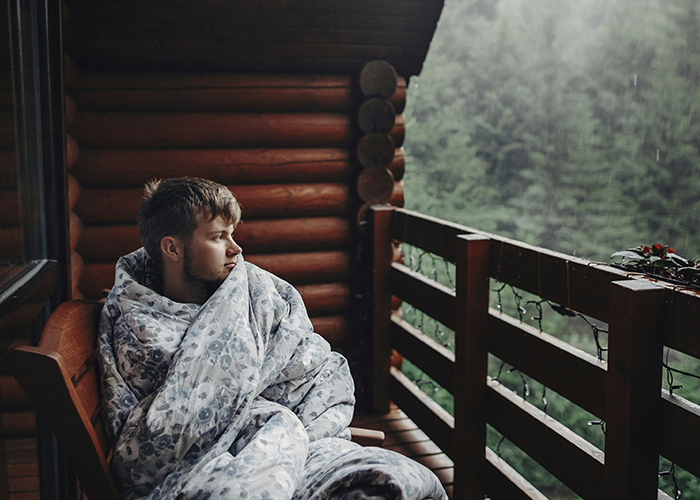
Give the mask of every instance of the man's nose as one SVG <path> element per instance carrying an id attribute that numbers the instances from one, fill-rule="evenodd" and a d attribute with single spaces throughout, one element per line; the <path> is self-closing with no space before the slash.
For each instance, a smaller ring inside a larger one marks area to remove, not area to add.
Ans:
<path id="1" fill-rule="evenodd" d="M 230 255 L 237 255 L 241 253 L 242 252 L 242 248 L 234 241 L 236 240 L 231 239 L 227 250 Z"/>

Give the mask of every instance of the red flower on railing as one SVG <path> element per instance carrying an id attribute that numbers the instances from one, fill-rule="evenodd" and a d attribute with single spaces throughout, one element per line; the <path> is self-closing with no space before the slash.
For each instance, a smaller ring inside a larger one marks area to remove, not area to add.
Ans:
<path id="1" fill-rule="evenodd" d="M 624 269 L 648 274 L 673 281 L 679 281 L 684 284 L 696 287 L 700 286 L 700 261 L 691 260 L 679 255 L 668 245 L 655 244 L 651 246 L 640 246 L 627 250 L 616 252 L 611 255 L 611 262 L 613 266 L 620 267 Z"/>

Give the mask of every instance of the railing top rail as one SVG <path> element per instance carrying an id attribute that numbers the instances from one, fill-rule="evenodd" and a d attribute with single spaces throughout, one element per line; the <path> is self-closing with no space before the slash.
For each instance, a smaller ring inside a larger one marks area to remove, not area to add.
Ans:
<path id="1" fill-rule="evenodd" d="M 480 234 L 490 238 L 490 277 L 503 282 L 607 323 L 609 314 L 609 286 L 612 281 L 631 279 L 652 279 L 642 275 L 632 273 L 600 263 L 554 251 L 405 209 L 392 208 L 391 237 L 437 255 L 451 262 L 455 262 L 455 237 L 461 234 Z M 667 345 L 693 356 L 700 357 L 700 340 L 695 334 L 695 325 L 700 324 L 700 293 L 665 283 L 659 283 L 667 287 L 669 295 L 667 302 L 668 318 L 665 339 Z"/>

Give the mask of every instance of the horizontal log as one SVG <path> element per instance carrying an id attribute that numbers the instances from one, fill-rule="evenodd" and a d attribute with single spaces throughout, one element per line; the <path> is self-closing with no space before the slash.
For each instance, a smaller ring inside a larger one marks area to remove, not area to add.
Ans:
<path id="1" fill-rule="evenodd" d="M 491 239 L 489 260 L 491 277 L 603 321 L 607 323 L 609 303 L 609 287 L 611 282 L 628 278 L 626 272 L 606 266 L 593 264 L 585 260 L 541 248 L 432 217 L 397 208 L 392 217 L 392 237 L 441 256 L 453 263 L 455 256 L 454 241 L 457 234 L 483 234 Z"/>
<path id="2" fill-rule="evenodd" d="M 29 398 L 19 385 L 15 378 L 9 375 L 0 375 L 0 397 L 2 401 L 2 405 L 3 411 L 27 411 L 32 409 L 32 404 Z"/>
<path id="3" fill-rule="evenodd" d="M 229 186 L 243 208 L 244 218 L 289 217 L 347 215 L 350 209 L 349 189 L 344 184 L 305 184 Z M 75 209 L 77 215 L 87 224 L 135 223 L 143 197 L 143 188 L 132 189 L 97 189 L 83 190 Z"/>
<path id="4" fill-rule="evenodd" d="M 391 171 L 394 177 L 394 180 L 398 182 L 402 180 L 405 172 L 405 157 L 404 148 L 402 147 L 396 149 L 391 163 L 387 168 Z"/>
<path id="5" fill-rule="evenodd" d="M 405 138 L 405 119 L 402 113 L 396 116 L 396 117 L 394 126 L 389 133 L 393 140 L 396 147 L 399 148 L 403 145 Z"/>
<path id="6" fill-rule="evenodd" d="M 64 120 L 66 125 L 70 125 L 75 119 L 78 111 L 76 103 L 71 96 L 66 94 L 64 98 L 65 100 L 65 109 Z"/>
<path id="7" fill-rule="evenodd" d="M 69 217 L 69 248 L 72 252 L 76 249 L 82 232 L 83 226 L 82 222 L 78 216 L 74 212 L 70 212 Z"/>
<path id="8" fill-rule="evenodd" d="M 234 149 L 212 150 L 203 149 L 153 150 L 100 150 L 82 149 L 78 162 L 71 170 L 84 187 L 117 187 L 142 186 L 152 178 L 177 177 L 189 175 L 213 179 L 225 184 L 314 182 L 348 181 L 351 169 L 348 149 Z M 396 168 L 404 169 L 405 163 Z"/>
<path id="9" fill-rule="evenodd" d="M 347 341 L 348 331 L 347 319 L 343 316 L 325 316 L 321 317 L 310 317 L 315 332 L 319 334 L 323 337 L 335 348 L 339 346 L 343 346 Z"/>
<path id="10" fill-rule="evenodd" d="M 349 112 L 358 100 L 349 87 L 314 88 L 292 87 L 237 88 L 205 88 L 112 90 L 72 90 L 71 94 L 83 112 L 104 111 L 177 112 L 320 112 Z"/>
<path id="11" fill-rule="evenodd" d="M 454 419 L 450 414 L 424 393 L 397 368 L 391 366 L 390 371 L 389 388 L 392 401 L 398 405 L 419 428 L 423 430 L 442 451 L 452 458 L 454 453 L 459 452 L 458 447 L 454 447 L 453 439 Z"/>
<path id="12" fill-rule="evenodd" d="M 602 486 L 604 454 L 599 450 L 569 429 L 497 382 L 489 381 L 486 396 L 486 418 L 489 423 L 508 439 L 579 495 L 583 498 L 602 498 Z"/>
<path id="13" fill-rule="evenodd" d="M 0 413 L 0 439 L 15 438 L 24 438 L 36 436 L 35 411 L 17 412 L 4 411 Z"/>
<path id="14" fill-rule="evenodd" d="M 659 440 L 661 447 L 660 453 L 672 462 L 696 476 L 700 476 L 700 465 L 697 459 L 697 451 L 700 446 L 700 406 L 680 397 L 669 395 L 668 391 L 662 390 L 661 419 L 661 436 Z"/>
<path id="15" fill-rule="evenodd" d="M 413 271 L 401 264 L 394 262 L 391 266 L 390 281 L 391 293 L 434 318 L 449 328 L 454 329 L 455 301 L 455 292 L 447 287 L 427 278 L 421 274 Z"/>
<path id="16" fill-rule="evenodd" d="M 0 189 L 5 190 L 16 190 L 18 186 L 18 158 L 15 150 L 0 150 Z"/>
<path id="17" fill-rule="evenodd" d="M 236 228 L 235 239 L 243 248 L 245 252 L 262 253 L 335 250 L 344 249 L 349 243 L 349 225 L 347 220 L 339 217 L 318 217 L 314 218 L 255 220 L 245 221 Z M 121 256 L 141 247 L 140 236 L 136 225 L 117 225 L 115 226 L 85 226 L 77 249 L 87 263 L 114 262 Z"/>
<path id="18" fill-rule="evenodd" d="M 81 111 L 117 111 L 122 110 L 161 111 L 250 110 L 292 111 L 296 108 L 311 111 L 349 111 L 359 105 L 361 98 L 355 91 L 350 77 L 342 75 L 262 74 L 238 73 L 194 73 L 81 71 L 71 86 L 70 94 L 80 105 Z M 406 79 L 399 76 L 396 91 L 388 98 L 397 113 L 403 113 L 406 101 Z"/>
<path id="19" fill-rule="evenodd" d="M 599 418 L 605 420 L 605 395 L 606 365 L 590 355 L 556 338 L 495 310 L 491 309 L 487 326 L 489 351 L 502 360 L 515 367 Z"/>
<path id="20" fill-rule="evenodd" d="M 348 252 L 334 251 L 316 252 L 273 254 L 245 254 L 245 260 L 265 269 L 294 285 L 340 281 L 347 279 L 349 268 L 349 257 Z M 86 264 L 81 279 L 79 287 L 84 294 L 89 297 L 98 297 L 102 290 L 112 288 L 114 281 L 116 261 L 108 263 L 100 263 Z"/>
<path id="21" fill-rule="evenodd" d="M 393 184 L 392 192 L 390 197 L 387 202 L 393 206 L 400 207 L 404 206 L 405 202 L 404 181 L 398 181 Z"/>
<path id="22" fill-rule="evenodd" d="M 310 284 L 298 286 L 297 289 L 305 303 L 308 313 L 310 317 L 337 315 L 347 312 L 349 304 L 349 293 L 347 283 L 325 283 L 323 284 Z"/>
<path id="23" fill-rule="evenodd" d="M 356 134 L 352 129 L 349 116 L 341 114 L 319 113 L 121 113 L 80 113 L 69 130 L 81 147 L 110 149 L 203 148 L 307 147 L 311 148 L 342 147 L 349 145 Z"/>
<path id="24" fill-rule="evenodd" d="M 328 282 L 348 280 L 349 272 L 349 253 L 342 251 L 328 251 L 323 252 L 288 253 L 284 254 L 246 254 L 244 259 L 258 266 L 295 285 L 310 283 Z"/>
<path id="25" fill-rule="evenodd" d="M 24 238 L 22 229 L 17 227 L 9 228 L 0 228 L 0 261 L 5 261 L 12 262 L 24 260 Z"/>
<path id="26" fill-rule="evenodd" d="M 74 176 L 69 174 L 66 178 L 68 187 L 68 210 L 73 211 L 81 195 L 81 189 L 80 185 Z"/>
<path id="27" fill-rule="evenodd" d="M 395 349 L 449 392 L 453 393 L 454 365 L 455 354 L 409 324 L 396 316 L 392 316 L 391 322 L 389 326 L 389 332 L 391 340 L 391 347 Z"/>
<path id="28" fill-rule="evenodd" d="M 66 134 L 66 166 L 69 170 L 74 166 L 77 161 L 79 157 L 80 150 L 78 145 L 74 138 L 70 134 Z"/>
<path id="29" fill-rule="evenodd" d="M 3 207 L 0 211 L 0 226 L 9 227 L 19 227 L 21 223 L 21 207 L 20 196 L 18 192 L 13 190 L 14 191 L 0 191 L 0 207 Z"/>
<path id="30" fill-rule="evenodd" d="M 79 289 L 79 285 L 81 282 L 82 275 L 84 274 L 84 262 L 81 256 L 78 252 L 71 252 L 70 261 L 71 283 L 72 291 L 75 292 Z"/>

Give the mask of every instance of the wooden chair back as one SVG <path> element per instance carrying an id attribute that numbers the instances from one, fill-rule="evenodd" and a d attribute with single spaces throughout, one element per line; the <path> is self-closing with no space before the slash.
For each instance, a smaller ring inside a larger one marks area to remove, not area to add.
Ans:
<path id="1" fill-rule="evenodd" d="M 63 304 L 53 312 L 43 331 L 38 347 L 22 346 L 3 353 L 3 361 L 44 418 L 55 435 L 64 453 L 70 462 L 83 490 L 91 500 L 121 500 L 108 465 L 110 446 L 103 427 L 100 411 L 100 384 L 96 356 L 96 334 L 102 303 L 94 301 L 73 300 Z"/>

